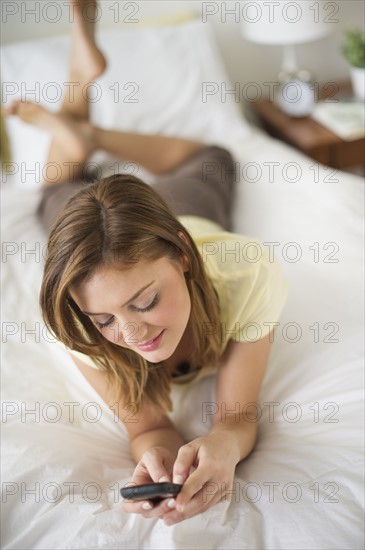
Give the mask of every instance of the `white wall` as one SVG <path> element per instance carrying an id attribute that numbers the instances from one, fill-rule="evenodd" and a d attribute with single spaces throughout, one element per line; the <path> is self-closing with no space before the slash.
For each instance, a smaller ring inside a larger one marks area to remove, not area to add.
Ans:
<path id="1" fill-rule="evenodd" d="M 146 18 L 186 10 L 194 10 L 201 19 L 206 11 L 217 11 L 206 19 L 213 25 L 231 81 L 240 83 L 257 82 L 261 87 L 263 82 L 276 81 L 281 61 L 281 47 L 254 44 L 243 39 L 240 33 L 240 24 L 244 2 L 250 1 L 204 2 L 199 0 L 181 1 L 162 0 L 158 1 L 144 1 L 100 0 L 101 27 L 112 28 L 134 25 L 128 19 L 141 21 Z M 353 27 L 364 27 L 364 2 L 360 0 L 338 0 L 327 2 L 327 14 L 333 19 L 338 19 L 337 30 L 330 36 L 318 41 L 297 47 L 298 60 L 301 67 L 310 69 L 314 74 L 316 80 L 321 83 L 348 78 L 349 74 L 347 65 L 341 53 L 342 34 L 345 29 Z M 52 35 L 68 32 L 70 15 L 70 0 L 1 0 L 2 43 Z M 256 0 L 256 4 L 264 10 L 268 0 Z M 316 4 L 315 0 L 297 0 L 297 2 L 309 2 L 312 6 Z M 234 12 L 229 16 L 228 11 Z"/>

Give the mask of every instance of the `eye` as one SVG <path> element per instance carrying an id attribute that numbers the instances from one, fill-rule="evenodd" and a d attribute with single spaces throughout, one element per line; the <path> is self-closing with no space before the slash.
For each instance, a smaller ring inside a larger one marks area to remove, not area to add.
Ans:
<path id="1" fill-rule="evenodd" d="M 104 323 L 100 323 L 96 321 L 94 321 L 94 323 L 97 327 L 101 329 L 106 327 L 110 325 L 113 321 L 113 317 Z"/>
<path id="2" fill-rule="evenodd" d="M 144 308 L 140 308 L 134 307 L 132 306 L 135 311 L 142 312 L 142 313 L 147 312 L 153 309 L 157 304 L 159 299 L 157 294 L 156 294 L 152 301 L 148 306 Z M 101 323 L 97 321 L 93 321 L 96 326 L 100 329 L 101 329 L 105 328 L 113 323 L 115 317 L 111 317 L 109 320 L 104 323 Z"/>
<path id="3" fill-rule="evenodd" d="M 146 307 L 144 308 L 140 308 L 134 307 L 135 310 L 141 312 L 147 312 L 151 310 L 155 307 L 158 302 L 158 295 L 156 294 L 154 298 L 150 304 Z"/>

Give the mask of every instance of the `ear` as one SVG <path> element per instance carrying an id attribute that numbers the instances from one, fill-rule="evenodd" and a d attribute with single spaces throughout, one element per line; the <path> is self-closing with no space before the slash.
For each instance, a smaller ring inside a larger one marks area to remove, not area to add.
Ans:
<path id="1" fill-rule="evenodd" d="M 181 239 L 189 246 L 190 246 L 190 244 L 189 240 L 187 236 L 183 231 L 179 231 L 178 234 Z"/>
<path id="2" fill-rule="evenodd" d="M 182 266 L 185 273 L 188 273 L 190 269 L 190 263 L 188 258 L 185 253 L 181 253 L 181 256 Z M 181 239 L 189 246 L 191 245 L 187 236 L 183 231 L 179 231 L 178 234 Z"/>

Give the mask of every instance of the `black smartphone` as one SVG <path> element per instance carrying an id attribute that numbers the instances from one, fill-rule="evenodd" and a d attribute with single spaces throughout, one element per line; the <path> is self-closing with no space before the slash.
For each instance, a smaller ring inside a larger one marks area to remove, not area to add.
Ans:
<path id="1" fill-rule="evenodd" d="M 180 491 L 183 485 L 165 482 L 160 483 L 151 483 L 140 485 L 135 485 L 121 488 L 120 491 L 122 497 L 128 500 L 152 500 L 156 503 L 165 498 L 172 497 L 176 496 Z"/>

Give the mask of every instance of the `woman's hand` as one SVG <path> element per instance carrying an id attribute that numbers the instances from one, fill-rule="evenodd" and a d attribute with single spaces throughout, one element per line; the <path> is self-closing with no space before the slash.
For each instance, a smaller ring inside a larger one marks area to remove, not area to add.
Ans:
<path id="1" fill-rule="evenodd" d="M 166 511 L 162 518 L 168 526 L 203 512 L 213 505 L 223 500 L 227 493 L 232 490 L 235 468 L 240 459 L 240 453 L 236 438 L 229 432 L 220 431 L 204 437 L 200 437 L 181 447 L 173 468 L 173 482 L 183 484 L 183 488 L 176 498 L 176 510 L 165 507 Z M 196 469 L 188 475 L 192 468 Z"/>
<path id="2" fill-rule="evenodd" d="M 147 483 L 162 482 L 171 482 L 175 456 L 167 449 L 163 447 L 153 447 L 144 453 L 141 459 L 135 468 L 130 485 L 138 485 Z M 175 506 L 175 498 L 167 498 L 155 505 L 152 500 L 134 501 L 123 500 L 123 510 L 130 513 L 138 513 L 147 518 L 162 517 Z"/>

